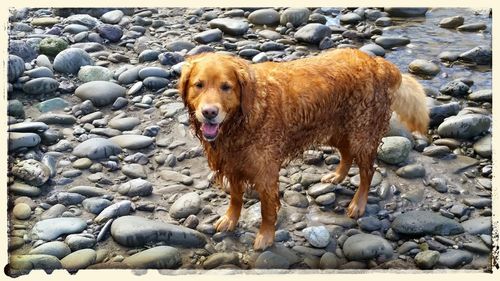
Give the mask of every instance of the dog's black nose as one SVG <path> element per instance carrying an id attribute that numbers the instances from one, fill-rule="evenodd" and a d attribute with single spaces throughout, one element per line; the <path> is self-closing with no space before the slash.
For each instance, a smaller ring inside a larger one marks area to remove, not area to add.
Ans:
<path id="1" fill-rule="evenodd" d="M 205 118 L 209 119 L 209 120 L 214 118 L 218 115 L 219 109 L 215 106 L 204 106 L 202 110 L 202 113 Z"/>

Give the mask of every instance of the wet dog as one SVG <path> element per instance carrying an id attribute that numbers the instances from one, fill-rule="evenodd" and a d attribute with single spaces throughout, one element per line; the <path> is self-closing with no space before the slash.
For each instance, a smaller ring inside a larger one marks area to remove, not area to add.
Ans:
<path id="1" fill-rule="evenodd" d="M 343 181 L 353 161 L 358 165 L 360 172 L 360 185 L 347 209 L 347 215 L 356 218 L 364 214 L 369 188 L 374 171 L 373 164 L 381 138 L 386 133 L 392 111 L 396 112 L 402 122 L 409 130 L 426 134 L 429 118 L 425 102 L 425 94 L 420 84 L 409 75 L 402 75 L 396 66 L 382 58 L 373 57 L 354 49 L 340 49 L 327 52 L 317 56 L 283 63 L 270 62 L 253 64 L 236 57 L 213 53 L 197 55 L 187 59 L 178 84 L 180 92 L 189 112 L 191 125 L 203 145 L 209 165 L 220 183 L 224 177 L 229 183 L 231 197 L 228 211 L 215 224 L 217 231 L 231 231 L 236 227 L 243 203 L 243 193 L 246 186 L 251 186 L 260 194 L 262 222 L 254 244 L 254 249 L 264 249 L 273 244 L 277 215 L 280 205 L 278 184 L 279 170 L 284 161 L 294 158 L 312 145 L 322 144 L 337 147 L 341 156 L 341 161 L 336 170 L 322 177 L 323 182 L 339 183 Z"/>

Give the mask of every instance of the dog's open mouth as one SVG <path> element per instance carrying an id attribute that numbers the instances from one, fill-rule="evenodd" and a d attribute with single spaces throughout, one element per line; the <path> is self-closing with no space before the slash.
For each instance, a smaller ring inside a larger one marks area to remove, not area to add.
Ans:
<path id="1" fill-rule="evenodd" d="M 215 140 L 218 134 L 219 130 L 219 125 L 221 124 L 216 124 L 208 123 L 204 122 L 201 127 L 201 130 L 205 139 L 210 142 Z"/>

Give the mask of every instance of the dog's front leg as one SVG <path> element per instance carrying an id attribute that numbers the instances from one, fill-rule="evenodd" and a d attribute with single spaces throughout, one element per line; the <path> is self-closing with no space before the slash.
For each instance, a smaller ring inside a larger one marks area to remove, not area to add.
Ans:
<path id="1" fill-rule="evenodd" d="M 261 225 L 259 231 L 256 236 L 254 247 L 255 250 L 263 250 L 269 247 L 274 243 L 275 235 L 275 230 L 277 218 L 277 214 L 280 207 L 279 192 L 277 181 L 271 181 L 266 184 L 268 185 L 256 185 L 259 195 L 261 203 L 261 210 L 262 220 Z"/>
<path id="2" fill-rule="evenodd" d="M 230 231 L 234 230 L 238 222 L 240 216 L 241 210 L 243 203 L 243 194 L 244 192 L 243 183 L 235 180 L 229 180 L 230 188 L 230 203 L 229 207 L 224 216 L 221 217 L 214 225 L 217 231 L 220 232 L 226 231 Z"/>

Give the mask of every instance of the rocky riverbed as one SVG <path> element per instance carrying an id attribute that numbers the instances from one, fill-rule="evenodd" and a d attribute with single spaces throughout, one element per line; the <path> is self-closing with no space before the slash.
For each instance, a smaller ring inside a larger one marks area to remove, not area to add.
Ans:
<path id="1" fill-rule="evenodd" d="M 213 269 L 458 269 L 491 270 L 492 237 L 491 86 L 491 11 L 466 9 L 328 8 L 253 9 L 217 8 L 38 9 L 11 9 L 9 20 L 8 95 L 9 152 L 8 159 L 9 273 L 15 275 L 34 269 L 66 269 L 71 271 L 102 268 Z M 266 61 L 286 61 L 315 55 L 333 48 L 358 48 L 372 55 L 384 56 L 405 72 L 414 73 L 426 88 L 431 118 L 428 139 L 413 136 L 393 118 L 390 131 L 380 147 L 365 216 L 356 220 L 345 216 L 345 210 L 359 183 L 358 169 L 353 165 L 345 182 L 337 185 L 319 183 L 321 176 L 338 165 L 341 156 L 332 147 L 316 147 L 304 152 L 303 156 L 283 166 L 279 177 L 282 200 L 274 246 L 263 252 L 254 252 L 252 246 L 260 221 L 260 203 L 253 191 L 246 194 L 243 213 L 237 229 L 231 233 L 216 233 L 213 224 L 228 207 L 229 194 L 211 184 L 211 175 L 198 140 L 194 138 L 189 128 L 187 113 L 176 89 L 176 83 L 185 56 L 206 52 L 227 52 L 258 63 Z"/>

